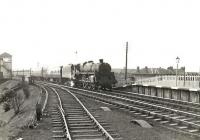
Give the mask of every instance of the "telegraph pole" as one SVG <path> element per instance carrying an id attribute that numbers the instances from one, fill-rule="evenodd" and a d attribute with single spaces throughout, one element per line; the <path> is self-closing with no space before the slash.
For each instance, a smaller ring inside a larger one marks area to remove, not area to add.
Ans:
<path id="1" fill-rule="evenodd" d="M 41 71 L 42 79 L 43 81 L 43 71 L 44 73 L 43 66 Z"/>
<path id="2" fill-rule="evenodd" d="M 125 80 L 127 84 L 127 64 L 128 52 L 128 42 L 126 42 L 126 59 L 125 72 Z"/>
<path id="3" fill-rule="evenodd" d="M 63 66 L 60 66 L 60 81 L 62 84 L 62 76 Z"/>

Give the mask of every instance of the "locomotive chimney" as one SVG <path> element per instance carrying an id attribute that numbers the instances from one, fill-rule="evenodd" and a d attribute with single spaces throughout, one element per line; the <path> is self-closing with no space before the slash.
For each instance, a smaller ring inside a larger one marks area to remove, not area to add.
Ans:
<path id="1" fill-rule="evenodd" d="M 102 63 L 103 63 L 103 59 L 99 59 L 99 62 Z"/>

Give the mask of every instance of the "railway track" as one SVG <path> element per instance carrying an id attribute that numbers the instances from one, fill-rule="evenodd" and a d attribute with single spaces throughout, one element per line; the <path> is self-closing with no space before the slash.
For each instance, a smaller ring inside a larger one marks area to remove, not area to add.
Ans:
<path id="1" fill-rule="evenodd" d="M 185 101 L 178 100 L 166 98 L 162 98 L 160 97 L 147 95 L 141 94 L 130 92 L 123 91 L 117 90 L 113 90 L 113 92 L 109 92 L 109 94 L 115 95 L 128 98 L 131 99 L 140 100 L 144 101 L 158 104 L 166 106 L 173 108 L 176 108 L 180 110 L 187 111 L 192 113 L 193 112 L 197 112 L 195 113 L 200 114 L 200 104 L 196 103 L 189 102 Z"/>
<path id="2" fill-rule="evenodd" d="M 66 133 L 67 127 L 64 122 L 67 120 L 62 116 L 63 113 L 59 105 L 60 104 L 59 101 L 58 97 L 51 88 L 47 87 L 44 87 L 44 88 L 46 92 L 47 94 L 48 92 L 48 99 L 46 107 L 43 114 L 49 115 L 51 117 L 52 123 L 52 134 L 53 132 L 52 137 L 54 139 L 64 139 L 62 140 L 67 139 L 65 138 L 70 136 Z"/>
<path id="3" fill-rule="evenodd" d="M 63 140 L 65 139 L 70 140 L 121 140 L 122 138 L 110 129 L 107 123 L 103 121 L 99 122 L 98 120 L 97 122 L 99 116 L 93 116 L 88 110 L 80 101 L 75 95 L 66 89 L 61 89 L 58 87 L 52 87 L 45 85 L 44 86 L 47 93 L 48 91 L 48 96 L 47 109 L 46 107 L 45 113 L 47 113 L 51 116 L 52 120 L 53 133 L 52 138 L 58 140 L 56 139 Z"/>
<path id="4" fill-rule="evenodd" d="M 135 115 L 142 117 L 142 118 L 157 122 L 163 125 L 172 129 L 177 130 L 180 132 L 186 133 L 194 136 L 198 136 L 199 138 L 200 128 L 200 117 L 199 113 L 192 113 L 188 111 L 183 111 L 176 109 L 171 108 L 158 104 L 148 103 L 144 101 L 140 101 L 131 99 L 128 98 L 110 94 L 108 92 L 104 93 L 102 93 L 91 91 L 80 89 L 72 88 L 70 89 L 73 93 L 77 94 L 98 100 L 102 102 L 103 102 L 114 105 L 122 109 L 124 109 Z"/>

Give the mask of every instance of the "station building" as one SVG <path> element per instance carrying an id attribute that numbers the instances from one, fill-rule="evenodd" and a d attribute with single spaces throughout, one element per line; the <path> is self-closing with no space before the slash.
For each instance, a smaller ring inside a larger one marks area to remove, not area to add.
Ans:
<path id="1" fill-rule="evenodd" d="M 5 78 L 3 79 L 8 79 L 12 78 L 12 55 L 8 54 L 10 53 L 5 52 L 1 54 L 0 55 L 0 79 Z"/>

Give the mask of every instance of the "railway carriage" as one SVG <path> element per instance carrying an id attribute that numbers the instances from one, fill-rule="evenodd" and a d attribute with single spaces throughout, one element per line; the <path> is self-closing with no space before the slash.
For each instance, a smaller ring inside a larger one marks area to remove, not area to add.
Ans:
<path id="1" fill-rule="evenodd" d="M 46 76 L 46 79 L 48 79 L 48 81 L 55 82 L 59 83 L 57 82 L 68 84 L 74 79 L 74 68 L 73 64 L 69 64 L 63 67 L 58 67 L 54 70 L 51 70 L 49 74 Z"/>

